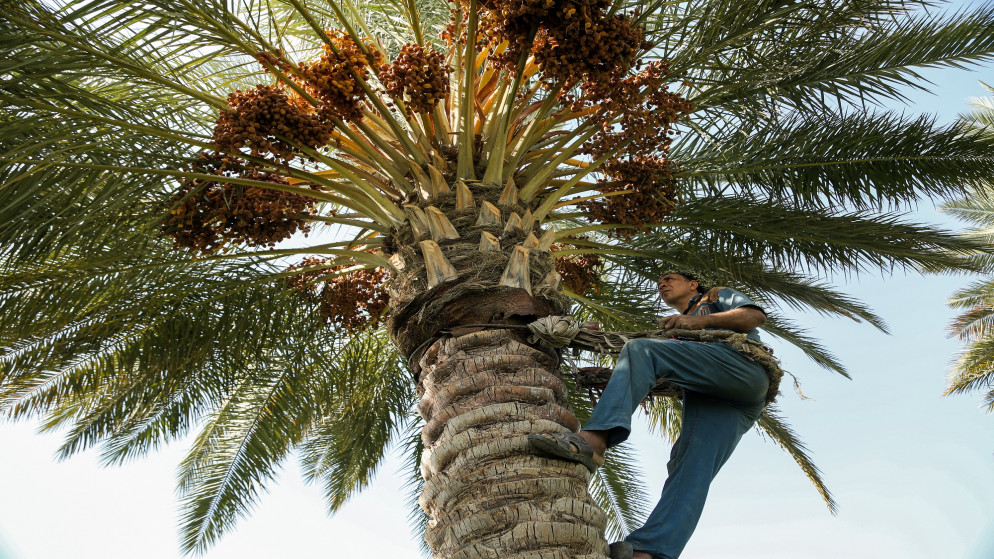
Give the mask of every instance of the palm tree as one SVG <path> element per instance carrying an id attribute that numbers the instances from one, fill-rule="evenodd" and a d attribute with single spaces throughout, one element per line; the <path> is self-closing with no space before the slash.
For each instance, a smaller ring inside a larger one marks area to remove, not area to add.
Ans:
<path id="1" fill-rule="evenodd" d="M 950 333 L 960 339 L 966 346 L 959 356 L 949 379 L 946 395 L 974 391 L 984 392 L 984 403 L 988 413 L 994 410 L 994 334 L 991 327 L 994 322 L 994 282 L 989 278 L 994 269 L 994 260 L 989 253 L 980 253 L 974 257 L 976 265 L 987 277 L 975 281 L 952 296 L 949 302 L 950 307 L 962 310 L 950 326 Z M 969 190 L 963 197 L 948 202 L 942 206 L 942 210 L 974 226 L 963 235 L 987 247 L 994 245 L 992 230 L 994 223 L 994 192 L 989 178 L 987 182 Z M 990 136 L 994 130 L 994 98 L 988 97 L 975 100 L 975 111 L 961 117 L 961 121 L 970 128 Z M 983 84 L 990 93 L 994 93 L 993 87 Z"/>
<path id="2" fill-rule="evenodd" d="M 309 480 L 322 484 L 333 511 L 367 483 L 390 443 L 409 445 L 427 542 L 436 557 L 566 558 L 604 556 L 606 534 L 619 535 L 638 519 L 642 497 L 623 458 L 616 457 L 592 478 L 583 467 L 535 456 L 524 441 L 528 432 L 576 429 L 590 405 L 559 367 L 559 354 L 529 343 L 515 327 L 542 316 L 569 313 L 614 329 L 645 329 L 656 311 L 654 279 L 671 265 L 709 271 L 712 283 L 734 285 L 774 311 L 785 306 L 886 326 L 867 306 L 836 291 L 825 278 L 870 270 L 968 268 L 975 242 L 905 219 L 901 213 L 924 197 L 954 196 L 992 174 L 991 138 L 964 128 L 868 108 L 922 85 L 914 67 L 969 64 L 994 56 L 994 6 L 939 17 L 929 2 L 852 1 L 680 2 L 533 1 L 381 2 L 82 0 L 57 4 L 29 1 L 5 4 L 2 18 L 0 288 L 0 408 L 8 419 L 41 418 L 47 428 L 69 428 L 63 456 L 99 445 L 107 463 L 122 463 L 195 430 L 198 436 L 181 466 L 183 548 L 201 553 L 247 511 L 280 465 L 298 454 Z M 765 329 L 843 376 L 845 367 L 803 330 L 773 311 Z M 804 448 L 773 408 L 759 426 L 798 462 L 831 506 L 835 506 Z M 657 399 L 649 406 L 650 420 L 668 434 L 679 426 L 678 403 Z"/>

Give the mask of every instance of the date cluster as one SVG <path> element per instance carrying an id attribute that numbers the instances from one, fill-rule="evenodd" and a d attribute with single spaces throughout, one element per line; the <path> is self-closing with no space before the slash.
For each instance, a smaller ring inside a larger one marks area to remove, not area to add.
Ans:
<path id="1" fill-rule="evenodd" d="M 307 302 L 317 304 L 318 313 L 325 323 L 352 333 L 362 329 L 368 325 L 375 326 L 383 319 L 385 310 L 389 304 L 389 297 L 385 287 L 389 274 L 383 269 L 360 269 L 344 272 L 344 266 L 323 267 L 327 260 L 319 258 L 308 258 L 286 271 L 303 270 L 287 278 L 288 285 L 296 289 Z"/>
<path id="2" fill-rule="evenodd" d="M 560 275 L 562 283 L 575 294 L 583 296 L 589 291 L 596 293 L 601 293 L 601 283 L 599 275 L 603 268 L 603 262 L 597 254 L 574 254 L 556 255 L 556 253 L 576 246 L 566 243 L 553 243 L 550 249 L 554 257 L 556 271 Z M 586 241 L 589 237 L 581 235 L 567 237 L 568 240 L 581 241 Z"/>
<path id="3" fill-rule="evenodd" d="M 299 98 L 293 97 L 280 87 L 260 84 L 248 91 L 237 90 L 228 96 L 228 107 L 220 111 L 213 131 L 212 140 L 219 151 L 233 152 L 247 149 L 252 156 L 268 158 L 283 162 L 290 161 L 300 154 L 297 145 L 315 148 L 326 145 L 333 131 L 333 126 L 318 115 Z"/>
<path id="4" fill-rule="evenodd" d="M 404 44 L 397 57 L 392 63 L 382 65 L 378 77 L 389 95 L 404 100 L 409 111 L 419 113 L 429 113 L 437 103 L 448 95 L 450 90 L 450 76 L 453 68 L 445 63 L 445 54 L 432 48 L 426 48 L 414 43 Z"/>
<path id="5" fill-rule="evenodd" d="M 345 121 L 360 120 L 363 116 L 363 105 L 367 97 L 366 92 L 360 84 L 360 79 L 365 80 L 373 68 L 378 68 L 384 61 L 382 54 L 374 46 L 371 40 L 366 39 L 361 46 L 344 33 L 336 30 L 326 31 L 330 44 L 325 44 L 321 55 L 315 60 L 307 63 L 301 62 L 297 74 L 301 77 L 303 87 L 320 102 L 317 110 L 326 119 L 338 118 Z"/>
<path id="6" fill-rule="evenodd" d="M 619 224 L 627 226 L 609 230 L 609 234 L 629 240 L 640 231 L 644 231 L 651 225 L 660 223 L 673 212 L 679 200 L 679 194 L 674 176 L 675 163 L 663 157 L 649 156 L 636 156 L 629 159 L 618 159 L 607 162 L 601 169 L 606 178 L 599 182 L 598 190 L 605 194 L 627 191 L 623 194 L 607 196 L 578 203 L 579 207 L 595 222 Z"/>
<path id="7" fill-rule="evenodd" d="M 218 177 L 231 177 L 273 185 L 277 188 L 234 183 L 198 177 L 184 180 L 170 202 L 168 214 L 161 227 L 163 232 L 172 237 L 176 246 L 201 254 L 214 254 L 231 244 L 270 247 L 298 232 L 308 233 L 311 228 L 305 219 L 314 208 L 317 201 L 313 197 L 276 189 L 289 184 L 286 178 L 278 174 L 263 172 L 245 165 L 243 161 L 227 155 L 203 153 L 191 169 L 199 175 L 214 175 Z M 311 186 L 317 191 L 321 187 Z"/>

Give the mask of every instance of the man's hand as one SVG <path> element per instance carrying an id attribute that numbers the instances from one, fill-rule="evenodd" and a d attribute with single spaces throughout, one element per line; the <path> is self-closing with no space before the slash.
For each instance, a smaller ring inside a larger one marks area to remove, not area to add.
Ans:
<path id="1" fill-rule="evenodd" d="M 700 316 L 694 316 L 679 314 L 675 314 L 659 318 L 657 322 L 661 329 L 680 329 L 693 330 L 704 329 L 708 327 L 708 315 Z"/>
<path id="2" fill-rule="evenodd" d="M 677 314 L 661 317 L 657 323 L 661 329 L 684 329 L 693 330 L 710 328 L 731 330 L 739 332 L 746 332 L 763 324 L 767 318 L 763 312 L 753 307 L 741 307 L 728 311 L 696 316 Z"/>

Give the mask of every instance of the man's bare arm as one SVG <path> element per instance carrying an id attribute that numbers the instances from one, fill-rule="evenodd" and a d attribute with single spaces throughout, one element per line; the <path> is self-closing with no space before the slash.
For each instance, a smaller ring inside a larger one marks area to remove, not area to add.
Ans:
<path id="1" fill-rule="evenodd" d="M 758 309 L 753 307 L 741 307 L 728 311 L 696 316 L 677 314 L 660 318 L 658 322 L 661 329 L 686 329 L 693 330 L 711 328 L 732 330 L 739 332 L 745 332 L 761 325 L 766 321 L 766 315 Z"/>

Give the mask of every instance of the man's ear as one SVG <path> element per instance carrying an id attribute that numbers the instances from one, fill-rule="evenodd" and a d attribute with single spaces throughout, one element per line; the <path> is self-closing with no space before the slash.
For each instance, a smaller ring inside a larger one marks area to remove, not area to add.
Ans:
<path id="1" fill-rule="evenodd" d="M 689 283 L 693 283 L 692 289 L 696 292 L 698 292 L 700 285 L 698 281 L 694 280 L 690 280 Z"/>

